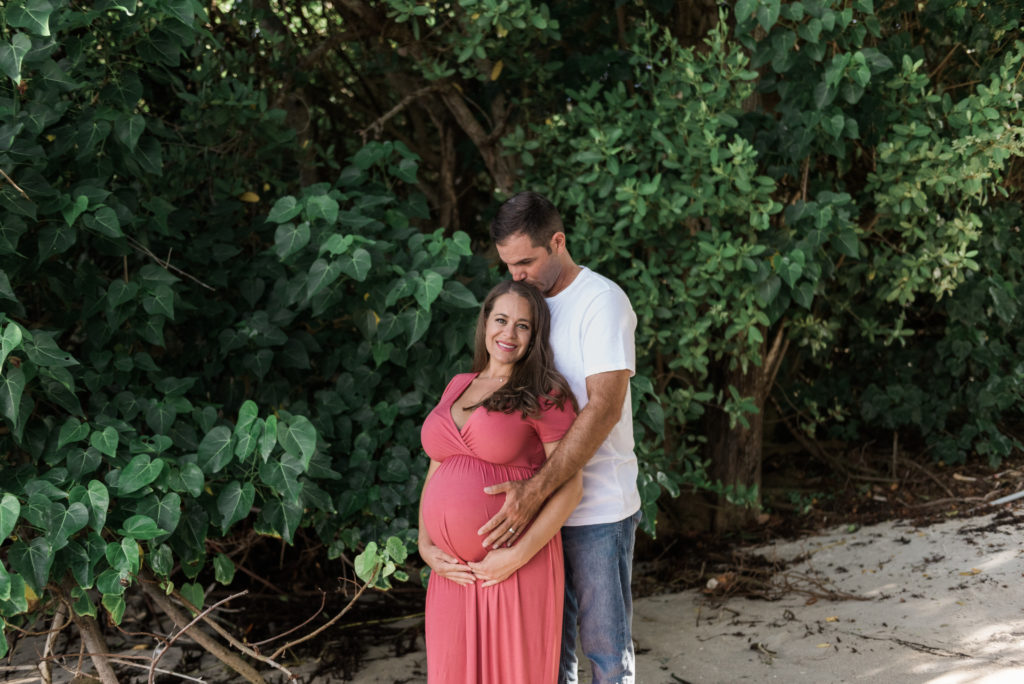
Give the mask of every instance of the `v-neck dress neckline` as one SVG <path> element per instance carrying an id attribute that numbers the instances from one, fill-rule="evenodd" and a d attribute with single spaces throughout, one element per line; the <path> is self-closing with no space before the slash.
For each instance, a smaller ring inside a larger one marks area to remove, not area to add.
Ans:
<path id="1" fill-rule="evenodd" d="M 462 397 L 471 385 L 474 380 L 479 376 L 479 373 L 474 374 L 467 374 L 470 376 L 469 381 L 465 386 L 461 388 L 459 392 L 448 407 L 448 415 L 453 425 L 461 437 L 474 416 L 479 410 L 485 408 L 482 406 L 478 406 L 469 413 L 461 427 L 456 421 L 452 411 L 456 404 Z"/>

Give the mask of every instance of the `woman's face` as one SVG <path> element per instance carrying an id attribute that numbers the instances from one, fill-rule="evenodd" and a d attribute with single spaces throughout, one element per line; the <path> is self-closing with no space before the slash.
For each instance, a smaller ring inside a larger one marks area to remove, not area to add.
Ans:
<path id="1" fill-rule="evenodd" d="M 515 294 L 507 293 L 496 298 L 491 311 L 486 321 L 485 334 L 485 345 L 490 358 L 491 372 L 497 372 L 503 367 L 509 371 L 514 364 L 526 354 L 533 332 L 533 319 L 529 300 Z"/>

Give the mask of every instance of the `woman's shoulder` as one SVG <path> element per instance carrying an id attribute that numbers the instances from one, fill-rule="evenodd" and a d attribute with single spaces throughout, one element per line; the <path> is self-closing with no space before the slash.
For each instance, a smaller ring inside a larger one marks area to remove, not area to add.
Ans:
<path id="1" fill-rule="evenodd" d="M 447 394 L 454 389 L 464 387 L 475 378 L 477 374 L 472 372 L 465 373 L 459 373 L 453 376 L 449 381 L 445 389 L 443 394 Z"/>
<path id="2" fill-rule="evenodd" d="M 571 398 L 564 390 L 554 389 L 540 396 L 538 402 L 540 407 L 541 413 L 546 413 L 550 411 L 558 411 L 574 413 L 573 404 Z"/>

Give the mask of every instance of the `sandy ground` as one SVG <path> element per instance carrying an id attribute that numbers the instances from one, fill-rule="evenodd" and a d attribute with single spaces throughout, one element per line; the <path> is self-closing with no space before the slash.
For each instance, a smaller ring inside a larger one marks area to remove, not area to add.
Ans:
<path id="1" fill-rule="evenodd" d="M 642 598 L 635 605 L 634 633 L 637 649 L 637 682 L 641 684 L 725 684 L 735 682 L 882 682 L 944 684 L 1004 684 L 1024 682 L 1024 508 L 1005 508 L 999 512 L 971 518 L 959 518 L 919 528 L 900 520 L 860 529 L 837 528 L 823 535 L 746 549 L 771 561 L 794 561 L 766 584 L 768 595 L 782 595 L 776 600 L 753 599 L 695 591 Z M 384 653 L 370 654 L 354 681 L 362 684 L 425 683 L 425 654 L 419 651 L 397 658 Z M 725 576 L 716 591 L 729 590 L 730 578 Z"/>
<path id="2" fill-rule="evenodd" d="M 860 529 L 837 528 L 821 535 L 743 549 L 750 563 L 739 575 L 721 575 L 715 589 L 644 597 L 635 602 L 634 634 L 637 650 L 637 682 L 641 684 L 728 684 L 739 682 L 835 683 L 876 681 L 882 684 L 1024 684 L 1024 506 L 1010 507 L 991 513 L 918 527 L 900 520 Z M 324 675 L 322 662 L 288 663 L 301 684 L 374 684 L 425 684 L 425 657 L 420 636 L 413 651 L 396 658 L 393 645 L 371 648 L 353 680 L 345 680 L 340 670 Z M 181 671 L 181 650 L 173 647 L 159 665 L 179 674 L 159 681 L 193 681 L 228 684 L 240 679 L 207 655 L 198 668 Z M 37 672 L 26 671 L 41 643 L 20 647 L 13 666 L 0 667 L 0 680 L 30 684 L 41 681 Z M 412 636 L 422 631 L 422 618 L 391 625 Z M 52 684 L 63 684 L 71 679 L 69 670 L 56 668 Z M 135 670 L 122 681 L 128 684 L 145 681 L 145 672 Z M 270 668 L 261 668 L 269 683 L 276 684 L 284 679 Z M 78 646 L 67 644 L 69 663 L 76 658 Z M 742 597 L 755 591 L 773 600 Z M 580 681 L 591 682 L 585 670 Z"/>

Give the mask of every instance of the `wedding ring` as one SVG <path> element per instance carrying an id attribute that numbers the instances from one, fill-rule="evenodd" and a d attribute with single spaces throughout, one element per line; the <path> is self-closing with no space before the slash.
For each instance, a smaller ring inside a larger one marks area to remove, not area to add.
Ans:
<path id="1" fill-rule="evenodd" d="M 508 530 L 509 533 L 514 534 L 515 532 L 514 528 L 510 527 Z"/>

